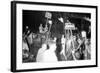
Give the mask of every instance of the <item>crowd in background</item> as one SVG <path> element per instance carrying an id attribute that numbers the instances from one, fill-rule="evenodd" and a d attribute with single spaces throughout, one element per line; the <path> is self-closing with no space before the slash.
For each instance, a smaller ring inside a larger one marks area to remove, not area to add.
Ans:
<path id="1" fill-rule="evenodd" d="M 24 32 L 22 37 L 23 39 L 22 43 L 23 43 L 22 49 L 22 53 L 23 61 L 24 63 L 29 62 L 46 62 L 63 61 L 78 60 L 87 60 L 91 59 L 91 37 L 88 38 L 87 36 L 90 35 L 91 32 L 82 31 L 75 33 L 74 31 L 72 35 L 68 34 L 64 35 L 66 34 L 61 34 L 61 38 L 60 36 L 59 38 L 52 35 L 52 32 L 48 39 L 47 38 L 48 32 L 44 33 L 34 33 L 30 30 L 29 29 L 27 30 L 26 28 L 26 32 Z"/>

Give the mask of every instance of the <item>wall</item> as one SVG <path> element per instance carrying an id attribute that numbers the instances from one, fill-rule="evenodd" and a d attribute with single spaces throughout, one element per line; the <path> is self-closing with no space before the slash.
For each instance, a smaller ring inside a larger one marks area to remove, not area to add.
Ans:
<path id="1" fill-rule="evenodd" d="M 10 47 L 10 33 L 11 35 L 10 30 L 10 20 L 11 22 L 10 17 L 11 19 L 10 14 L 10 1 L 12 0 L 0 0 L 0 73 L 11 73 L 10 70 L 10 52 L 11 54 L 10 50 L 11 52 Z M 89 5 L 97 5 L 99 9 L 99 13 L 98 11 L 99 14 L 100 12 L 100 0 L 28 0 L 30 1 L 45 2 L 58 3 L 73 4 L 82 4 L 86 5 L 84 4 Z M 43 71 L 38 71 L 33 73 L 66 73 L 66 72 L 69 73 L 69 72 L 72 73 L 76 73 L 74 72 L 81 73 L 98 73 L 100 72 L 100 68 L 99 70 L 100 67 L 97 68 L 89 68 L 79 69 L 75 69 L 59 70 Z M 99 48 L 98 52 L 100 52 L 100 46 L 98 46 L 98 50 Z M 98 28 L 100 27 L 99 22 L 100 24 L 100 20 L 98 23 Z M 98 16 L 98 21 L 100 18 L 100 14 Z M 98 34 L 98 37 L 100 37 L 100 34 Z M 32 73 L 33 72 L 26 72 L 28 73 Z M 100 29 L 97 30 L 100 31 Z M 97 39 L 100 40 L 100 38 Z M 98 44 L 100 42 L 99 40 Z M 100 53 L 98 54 L 99 56 L 100 54 Z M 100 64 L 98 65 L 100 66 Z M 100 58 L 99 59 L 100 61 Z"/>

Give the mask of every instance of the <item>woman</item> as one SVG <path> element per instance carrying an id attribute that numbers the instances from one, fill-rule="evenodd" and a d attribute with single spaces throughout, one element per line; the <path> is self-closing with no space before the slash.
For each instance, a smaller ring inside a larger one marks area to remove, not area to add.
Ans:
<path id="1" fill-rule="evenodd" d="M 47 45 L 46 44 L 42 44 L 42 46 L 39 50 L 37 54 L 36 61 L 37 62 L 42 62 L 43 60 L 43 55 L 47 48 Z"/>
<path id="2" fill-rule="evenodd" d="M 56 47 L 56 43 L 52 42 L 48 44 L 50 45 L 49 46 L 50 48 L 45 51 L 43 55 L 43 61 L 41 62 L 57 62 L 58 61 L 55 53 Z"/>
<path id="3" fill-rule="evenodd" d="M 39 49 L 37 57 L 36 61 L 39 62 L 57 62 L 58 61 L 55 53 L 56 47 L 56 43 L 50 41 L 48 45 L 49 45 L 49 49 L 47 49 L 47 45 L 45 43 L 40 50 Z"/>

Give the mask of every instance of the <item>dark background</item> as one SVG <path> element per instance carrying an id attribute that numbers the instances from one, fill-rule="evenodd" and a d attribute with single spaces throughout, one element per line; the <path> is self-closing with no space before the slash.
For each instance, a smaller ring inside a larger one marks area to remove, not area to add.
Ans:
<path id="1" fill-rule="evenodd" d="M 64 18 L 64 22 L 66 22 L 67 18 L 70 22 L 74 23 L 76 27 L 77 27 L 79 31 L 84 30 L 88 32 L 89 28 L 89 24 L 90 26 L 91 22 L 84 20 L 84 16 L 85 17 L 91 18 L 91 14 L 89 13 L 79 13 L 65 12 L 52 12 L 50 11 L 48 12 L 52 13 L 52 18 L 51 19 L 53 22 L 51 30 L 51 32 L 58 34 L 62 34 L 63 32 L 63 25 L 64 27 L 63 23 L 58 20 L 59 17 L 63 17 Z M 41 23 L 43 24 L 43 28 L 45 26 L 47 18 L 46 20 L 45 15 L 46 11 L 37 11 L 27 10 L 23 10 L 23 32 L 25 32 L 25 27 L 28 26 L 31 31 L 35 33 L 36 33 L 40 30 L 38 29 Z"/>

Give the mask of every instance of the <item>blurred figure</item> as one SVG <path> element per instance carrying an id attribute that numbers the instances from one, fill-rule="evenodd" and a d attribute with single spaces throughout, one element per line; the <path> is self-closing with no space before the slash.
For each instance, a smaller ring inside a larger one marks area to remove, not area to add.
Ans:
<path id="1" fill-rule="evenodd" d="M 63 34 L 61 39 L 62 49 L 60 53 L 62 57 L 62 60 L 66 60 L 65 49 L 65 44 L 66 40 Z"/>
<path id="2" fill-rule="evenodd" d="M 58 61 L 55 53 L 56 48 L 56 44 L 52 42 L 53 43 L 49 43 L 49 46 L 50 48 L 44 52 L 43 57 L 43 61 L 41 62 L 57 62 Z"/>
<path id="3" fill-rule="evenodd" d="M 73 60 L 74 59 L 73 56 L 73 52 L 72 51 L 74 47 L 73 44 L 73 37 L 69 37 L 69 38 L 66 43 L 66 56 L 67 60 Z"/>
<path id="4" fill-rule="evenodd" d="M 45 43 L 43 44 L 42 45 L 42 46 L 39 50 L 37 54 L 36 61 L 37 62 L 42 62 L 43 60 L 43 54 L 46 50 L 47 49 L 47 45 Z"/>
<path id="5" fill-rule="evenodd" d="M 29 48 L 26 41 L 23 39 L 22 44 L 22 49 L 25 50 L 29 51 Z"/>
<path id="6" fill-rule="evenodd" d="M 43 33 L 43 28 L 42 24 L 40 24 L 39 29 L 39 33 Z"/>
<path id="7" fill-rule="evenodd" d="M 91 59 L 91 47 L 90 40 L 88 39 L 86 39 L 85 44 L 85 50 L 84 55 L 85 53 L 85 59 Z"/>
<path id="8" fill-rule="evenodd" d="M 22 51 L 23 59 L 25 59 L 29 57 L 29 53 L 28 55 L 29 51 L 29 48 L 26 42 L 25 41 L 24 39 L 22 42 Z"/>
<path id="9" fill-rule="evenodd" d="M 56 54 L 58 61 L 62 61 L 63 60 L 61 54 L 60 54 L 62 49 L 61 38 L 57 38 L 56 42 L 56 46 L 57 46 L 55 53 L 56 51 Z M 64 56 L 63 55 L 63 57 L 64 57 Z"/>
<path id="10" fill-rule="evenodd" d="M 40 57 L 41 60 L 38 59 L 37 61 L 40 62 L 57 62 L 58 61 L 55 53 L 56 47 L 56 43 L 53 41 L 49 41 L 48 46 L 49 44 L 49 49 L 46 49 L 41 55 L 41 59 Z M 43 48 L 41 48 L 42 50 L 48 47 L 46 46 Z M 38 56 L 37 55 L 37 57 L 38 57 Z"/>
<path id="11" fill-rule="evenodd" d="M 30 32 L 27 37 L 27 40 L 30 45 L 33 43 L 33 34 L 34 33 Z"/>

